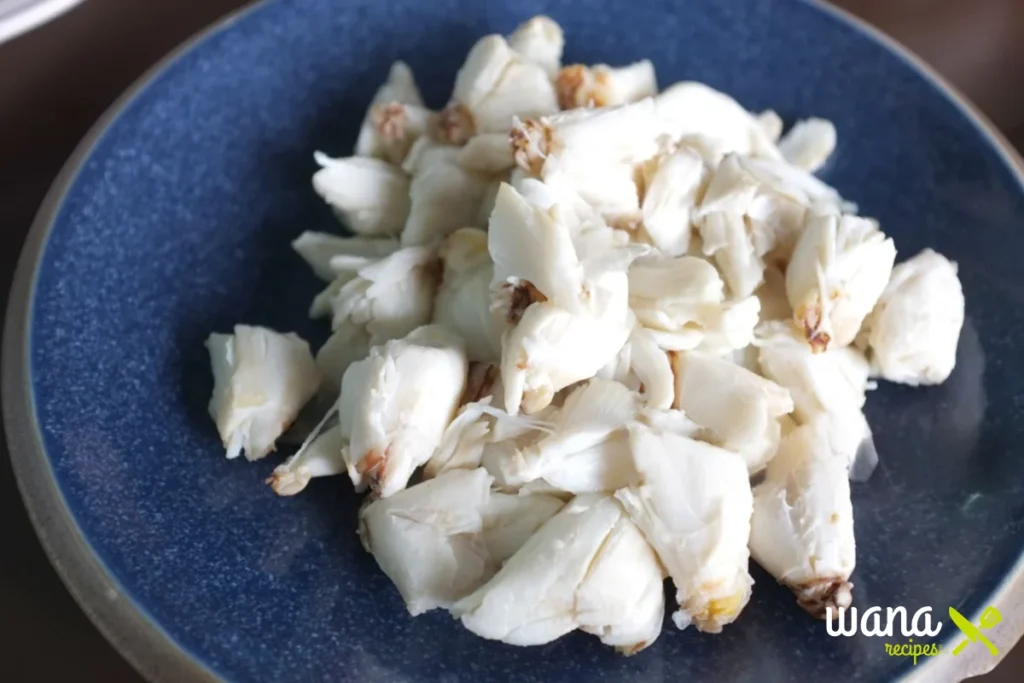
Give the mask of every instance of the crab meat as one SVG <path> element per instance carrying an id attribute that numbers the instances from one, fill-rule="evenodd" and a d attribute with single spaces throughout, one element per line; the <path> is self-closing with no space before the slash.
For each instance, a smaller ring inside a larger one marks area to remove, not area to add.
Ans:
<path id="1" fill-rule="evenodd" d="M 730 212 L 712 212 L 704 216 L 700 223 L 700 230 L 705 254 L 713 257 L 729 288 L 731 296 L 738 299 L 751 296 L 759 288 L 763 281 L 765 265 L 751 241 L 742 215 Z"/>
<path id="2" fill-rule="evenodd" d="M 363 543 L 374 556 L 379 566 L 397 587 L 411 615 L 415 616 L 438 607 L 447 608 L 485 583 L 498 570 L 498 564 L 490 555 L 483 537 L 484 524 L 482 512 L 489 500 L 491 477 L 482 469 L 470 470 L 455 470 L 370 503 L 360 512 L 360 530 Z"/>
<path id="3" fill-rule="evenodd" d="M 617 354 L 628 337 L 631 328 L 628 304 L 628 282 L 625 272 L 615 268 L 629 266 L 616 260 L 592 267 L 580 262 L 566 226 L 555 221 L 550 213 L 530 204 L 510 186 L 502 185 L 490 223 L 489 248 L 495 263 L 495 277 L 492 287 L 495 304 L 514 326 L 504 337 L 501 368 L 505 394 L 504 400 L 507 411 L 533 413 L 550 404 L 556 392 L 578 381 L 592 377 Z"/>
<path id="4" fill-rule="evenodd" d="M 815 617 L 824 618 L 829 607 L 835 616 L 852 604 L 850 577 L 856 565 L 854 523 L 849 481 L 846 475 L 847 458 L 832 449 L 828 433 L 821 423 L 815 422 L 797 428 L 783 440 L 779 453 L 768 466 L 765 480 L 754 489 L 754 508 L 749 545 L 754 559 L 774 577 L 794 592 L 800 605 Z"/>
<path id="5" fill-rule="evenodd" d="M 404 488 L 415 470 L 429 460 L 456 411 L 465 386 L 468 367 L 462 340 L 443 327 L 430 325 L 418 328 L 404 338 L 373 347 L 368 357 L 349 366 L 342 380 L 339 413 L 342 429 L 352 437 L 345 455 L 349 473 L 354 485 L 362 489 L 368 483 L 380 497 L 387 497 Z"/>
<path id="6" fill-rule="evenodd" d="M 342 452 L 347 442 L 347 437 L 342 431 L 340 425 L 335 425 L 316 436 L 309 445 L 290 457 L 281 465 L 275 468 L 266 483 L 270 484 L 275 493 L 284 496 L 296 495 L 306 488 L 313 478 L 333 476 L 346 473 L 346 465 Z"/>
<path id="7" fill-rule="evenodd" d="M 653 589 L 662 582 L 661 568 L 654 554 L 632 532 L 619 504 L 608 496 L 590 495 L 577 497 L 533 534 L 490 581 L 454 605 L 451 611 L 473 634 L 515 645 L 537 645 L 550 642 L 578 628 L 600 635 L 603 641 L 631 653 L 648 646 L 660 632 L 663 603 L 663 591 Z M 618 590 L 610 590 L 602 579 L 615 576 Z"/>
<path id="8" fill-rule="evenodd" d="M 692 225 L 691 214 L 708 182 L 709 174 L 701 157 L 690 149 L 683 146 L 673 154 L 660 156 L 643 166 L 645 189 L 642 205 L 643 226 L 652 244 L 667 256 L 678 256 L 686 254 L 691 243 Z"/>
<path id="9" fill-rule="evenodd" d="M 453 148 L 428 141 L 411 152 L 407 161 L 413 177 L 409 189 L 408 199 L 410 206 L 407 219 L 401 233 L 401 241 L 404 246 L 435 245 L 460 227 L 481 227 L 481 206 L 487 198 L 490 182 L 487 177 L 463 168 L 459 163 L 459 151 Z"/>
<path id="10" fill-rule="evenodd" d="M 396 237 L 402 229 L 410 212 L 410 181 L 398 166 L 375 158 L 355 157 L 333 159 L 318 151 L 314 156 L 321 169 L 314 174 L 312 181 L 314 189 L 334 210 L 340 220 L 356 234 L 368 237 Z"/>
<path id="11" fill-rule="evenodd" d="M 402 337 L 430 321 L 440 273 L 440 266 L 435 252 L 424 247 L 407 247 L 360 269 L 355 273 L 341 274 L 314 302 L 312 314 L 331 313 L 334 333 L 318 354 L 318 361 L 328 380 L 337 385 L 349 363 L 367 355 L 369 347 Z"/>
<path id="12" fill-rule="evenodd" d="M 501 336 L 507 326 L 500 312 L 490 307 L 490 288 L 494 272 L 494 267 L 489 254 L 487 232 L 474 228 L 464 228 L 454 232 L 443 242 L 438 254 L 445 267 L 434 303 L 433 322 L 444 325 L 464 338 L 470 361 L 487 362 L 499 362 L 501 354 Z"/>
<path id="13" fill-rule="evenodd" d="M 615 495 L 656 552 L 674 582 L 679 610 L 672 615 L 677 628 L 683 629 L 692 624 L 704 632 L 716 633 L 736 619 L 749 600 L 753 582 L 748 571 L 749 552 L 747 547 L 753 503 L 746 463 L 736 454 L 667 430 L 658 430 L 638 422 L 629 426 L 631 452 L 640 480 L 636 485 L 621 489 Z"/>
<path id="14" fill-rule="evenodd" d="M 837 137 L 835 126 L 828 120 L 817 118 L 810 118 L 798 122 L 779 142 L 779 150 L 789 164 L 810 172 L 818 171 L 827 161 L 836 147 Z"/>
<path id="15" fill-rule="evenodd" d="M 598 372 L 597 377 L 617 382 L 632 390 L 641 394 L 647 407 L 661 410 L 670 408 L 675 398 L 675 381 L 668 354 L 658 346 L 657 338 L 651 331 L 637 324 L 633 329 L 627 342 L 616 356 Z"/>
<path id="16" fill-rule="evenodd" d="M 674 141 L 694 136 L 703 137 L 718 145 L 723 153 L 732 152 L 745 155 L 780 158 L 779 152 L 759 121 L 731 97 L 698 82 L 680 82 L 661 92 L 655 99 L 658 120 L 661 127 Z"/>
<path id="17" fill-rule="evenodd" d="M 687 350 L 697 348 L 716 353 L 724 353 L 747 346 L 752 339 L 760 304 L 755 296 L 735 301 L 726 301 L 723 282 L 713 265 L 701 258 L 690 256 L 681 256 L 674 258 L 645 258 L 634 262 L 629 271 L 630 305 L 639 322 L 654 334 L 659 346 L 668 350 Z"/>
<path id="18" fill-rule="evenodd" d="M 640 408 L 639 396 L 617 382 L 600 379 L 593 379 L 569 395 L 564 405 L 550 420 L 553 431 L 525 448 L 512 450 L 500 461 L 501 481 L 504 485 L 516 487 L 541 479 L 556 489 L 576 494 L 591 492 L 612 492 L 635 481 L 636 477 L 631 461 L 626 424 L 634 420 Z"/>
<path id="19" fill-rule="evenodd" d="M 870 347 L 870 356 L 875 374 L 888 380 L 914 386 L 940 384 L 948 378 L 956 364 L 956 353 L 964 316 L 965 301 L 961 284 L 957 275 L 957 265 L 931 249 L 926 249 L 910 259 L 894 267 L 888 283 L 873 311 L 865 322 L 862 333 Z"/>
<path id="20" fill-rule="evenodd" d="M 228 458 L 233 459 L 243 452 L 249 461 L 261 459 L 275 449 L 275 442 L 295 419 L 301 409 L 317 392 L 321 379 L 308 344 L 294 333 L 283 334 L 263 327 L 236 325 L 232 334 L 212 334 L 205 343 L 210 355 L 214 384 L 209 411 L 215 422 Z"/>
<path id="21" fill-rule="evenodd" d="M 458 162 L 462 167 L 474 172 L 490 174 L 499 174 L 511 170 L 515 165 L 513 154 L 508 141 L 508 135 L 504 133 L 483 133 L 473 136 L 458 152 Z"/>
<path id="22" fill-rule="evenodd" d="M 361 126 L 355 148 L 355 155 L 365 157 L 374 157 L 397 164 L 401 163 L 415 137 L 425 131 L 419 126 L 420 112 L 425 112 L 422 99 L 410 68 L 404 62 L 398 61 L 391 66 L 387 80 L 375 94 Z M 402 110 L 403 118 L 399 119 L 397 113 Z M 411 117 L 405 112 L 413 112 Z"/>
<path id="23" fill-rule="evenodd" d="M 760 113 L 756 118 L 767 138 L 776 144 L 781 136 L 784 124 L 778 113 L 770 109 Z"/>
<path id="24" fill-rule="evenodd" d="M 689 418 L 710 431 L 714 443 L 743 457 L 750 473 L 754 474 L 764 468 L 775 454 L 781 437 L 780 418 L 794 410 L 793 401 L 786 389 L 726 359 L 699 352 L 672 353 L 672 367 L 676 378 L 674 407 L 681 409 Z"/>
<path id="25" fill-rule="evenodd" d="M 516 29 L 508 38 L 508 46 L 525 59 L 541 67 L 551 80 L 555 77 L 561 65 L 561 60 L 564 47 L 564 35 L 560 26 L 548 16 L 538 15 L 519 25 Z"/>
<path id="26" fill-rule="evenodd" d="M 531 536 L 564 507 L 565 502 L 556 496 L 536 493 L 524 494 L 508 494 L 492 491 L 487 502 L 481 510 L 483 522 L 483 538 L 490 557 L 500 565 L 508 561 L 527 541 Z"/>
<path id="27" fill-rule="evenodd" d="M 330 282 L 338 276 L 340 270 L 347 271 L 350 264 L 368 259 L 379 259 L 394 253 L 399 247 L 398 240 L 383 238 L 345 237 L 325 233 L 305 231 L 291 243 L 293 250 L 309 264 L 315 274 L 321 279 Z"/>
<path id="28" fill-rule="evenodd" d="M 808 343 L 816 350 L 821 351 L 833 346 L 846 346 L 854 340 L 864 320 L 878 301 L 889 280 L 896 254 L 894 242 L 880 231 L 875 221 L 848 215 L 822 215 L 811 218 L 795 249 L 786 274 L 787 297 L 794 311 L 794 320 L 802 329 Z"/>
<path id="29" fill-rule="evenodd" d="M 511 48 L 508 42 L 500 35 L 490 35 L 482 38 L 474 45 L 457 75 L 450 103 L 441 113 L 435 136 L 438 140 L 460 146 L 479 133 L 506 133 L 511 129 L 514 116 L 534 117 L 547 115 L 559 111 L 554 89 L 544 68 L 526 58 Z"/>
<path id="30" fill-rule="evenodd" d="M 800 331 L 789 321 L 766 322 L 757 329 L 760 368 L 763 375 L 789 390 L 794 403 L 794 416 L 801 425 L 819 419 L 827 426 L 833 449 L 845 455 L 854 480 L 866 480 L 877 462 L 871 431 L 862 411 L 866 398 L 870 366 L 862 353 L 852 347 L 835 348 L 818 354 L 807 345 Z"/>
<path id="31" fill-rule="evenodd" d="M 571 109 L 579 107 L 598 107 L 613 106 L 631 103 L 657 94 L 657 87 L 654 65 L 648 60 L 642 60 L 623 67 L 611 67 L 602 63 L 591 67 L 580 64 L 566 66 L 559 71 L 554 82 L 559 105 L 563 109 Z"/>

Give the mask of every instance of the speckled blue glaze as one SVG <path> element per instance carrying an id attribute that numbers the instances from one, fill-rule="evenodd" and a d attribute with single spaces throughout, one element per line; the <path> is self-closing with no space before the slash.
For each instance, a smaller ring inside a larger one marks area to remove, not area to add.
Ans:
<path id="1" fill-rule="evenodd" d="M 774 108 L 787 119 L 814 114 L 836 122 L 841 146 L 825 177 L 893 235 L 904 259 L 929 245 L 958 260 L 969 306 L 956 371 L 943 387 L 914 390 L 885 385 L 870 397 L 868 412 L 883 461 L 873 478 L 854 491 L 858 540 L 855 604 L 978 610 L 1015 562 L 1024 540 L 1024 461 L 1017 452 L 1024 436 L 1024 356 L 1017 345 L 1024 330 L 1023 190 L 1000 156 L 962 112 L 901 59 L 813 6 L 795 2 L 740 0 L 710 2 L 566 0 L 486 3 L 454 0 L 309 0 L 265 3 L 176 60 L 131 102 L 96 144 L 65 198 L 43 256 L 33 305 L 31 367 L 37 416 L 56 478 L 85 537 L 120 585 L 120 599 L 134 600 L 179 645 L 219 675 L 238 681 L 615 681 L 882 681 L 911 669 L 910 660 L 887 657 L 878 638 L 835 639 L 797 609 L 790 594 L 757 569 L 754 599 L 740 620 L 718 637 L 667 628 L 654 647 L 633 658 L 619 657 L 590 637 L 574 635 L 544 647 L 520 649 L 478 640 L 441 611 L 409 619 L 397 594 L 356 540 L 354 493 L 341 479 L 316 481 L 301 497 L 278 499 L 263 482 L 275 462 L 226 461 L 205 408 L 212 386 L 203 339 L 238 322 L 269 325 L 322 341 L 324 330 L 306 319 L 307 303 L 319 285 L 287 245 L 301 230 L 337 230 L 329 211 L 310 189 L 314 148 L 339 156 L 349 152 L 366 104 L 396 57 L 412 64 L 430 105 L 442 105 L 468 47 L 486 32 L 507 32 L 532 13 L 548 12 L 566 28 L 568 61 L 622 63 L 650 56 L 662 84 L 694 78 L 731 93 L 750 109 Z"/>

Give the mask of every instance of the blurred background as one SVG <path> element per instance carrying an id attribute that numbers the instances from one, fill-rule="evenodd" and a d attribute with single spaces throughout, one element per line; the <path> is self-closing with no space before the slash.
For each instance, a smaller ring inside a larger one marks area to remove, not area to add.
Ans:
<path id="1" fill-rule="evenodd" d="M 4 304 L 22 241 L 35 212 L 55 175 L 92 124 L 128 85 L 181 41 L 222 15 L 246 3 L 241 0 L 0 0 L 0 42 L 0 75 L 0 278 Z M 0 680 L 15 681 L 135 682 L 141 680 L 94 629 L 75 604 L 48 563 L 34 535 L 16 491 L 4 443 L 0 466 L 0 520 L 3 524 L 0 558 Z M 1024 145 L 1024 93 L 1016 76 L 1024 71 L 1024 0 L 839 0 L 835 3 L 866 19 L 901 41 L 955 84 L 1021 149 Z M 1024 648 L 1017 647 L 992 674 L 972 680 L 982 683 L 1017 683 L 1024 679 Z"/>

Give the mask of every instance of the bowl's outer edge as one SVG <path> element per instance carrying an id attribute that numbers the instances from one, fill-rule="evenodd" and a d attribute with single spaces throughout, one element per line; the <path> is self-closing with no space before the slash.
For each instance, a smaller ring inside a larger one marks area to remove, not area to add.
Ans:
<path id="1" fill-rule="evenodd" d="M 85 539 L 58 486 L 44 448 L 35 413 L 31 378 L 31 314 L 38 268 L 51 229 L 68 190 L 97 143 L 131 101 L 150 84 L 159 73 L 202 41 L 224 30 L 244 16 L 271 0 L 252 0 L 189 37 L 143 73 L 103 113 L 80 142 L 51 185 L 29 229 L 13 278 L 4 325 L 2 356 L 2 388 L 3 420 L 15 479 L 32 524 L 48 558 L 67 589 L 96 628 L 145 679 L 156 682 L 213 682 L 223 680 L 193 655 L 184 650 L 128 597 Z"/>
<path id="2" fill-rule="evenodd" d="M 121 595 L 120 586 L 93 551 L 65 503 L 44 450 L 34 408 L 29 359 L 31 313 L 35 281 L 44 246 L 67 191 L 98 140 L 126 107 L 163 69 L 206 38 L 225 29 L 245 15 L 274 0 L 253 0 L 187 39 L 138 78 L 97 120 L 63 167 L 48 192 L 30 228 L 15 273 L 6 315 L 2 353 L 2 391 L 4 424 L 14 473 L 31 521 L 47 555 L 66 587 L 98 630 L 138 672 L 150 681 L 217 681 L 222 679 L 182 648 L 137 606 Z M 960 656 L 928 658 L 926 663 L 903 678 L 903 683 L 959 681 L 991 671 L 1024 633 L 1024 554 L 990 599 L 1004 617 L 998 658 L 977 647 Z M 895 39 L 847 11 L 822 0 L 802 0 L 854 28 L 911 64 L 971 120 L 999 152 L 1024 188 L 1024 160 L 986 116 L 941 75 Z"/>

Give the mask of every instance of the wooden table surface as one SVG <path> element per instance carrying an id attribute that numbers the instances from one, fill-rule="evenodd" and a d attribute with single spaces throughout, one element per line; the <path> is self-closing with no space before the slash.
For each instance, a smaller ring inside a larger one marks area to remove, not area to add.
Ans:
<path id="1" fill-rule="evenodd" d="M 106 108 L 133 80 L 188 35 L 244 3 L 239 0 L 85 0 L 84 4 L 51 23 L 0 46 L 0 275 L 6 294 L 24 235 L 46 190 L 77 142 Z M 14 682 L 61 681 L 116 683 L 138 681 L 139 677 L 109 646 L 79 610 L 48 563 L 34 535 L 16 491 L 4 442 L 0 465 L 0 519 L 3 525 L 0 559 L 0 651 L 0 679 Z M 1024 91 L 1014 87 L 1024 62 L 1024 2 L 1009 0 L 841 0 L 843 5 L 893 34 L 940 70 L 987 113 L 1020 147 L 1024 141 Z M 1024 680 L 1024 649 L 1021 645 L 992 674 L 975 680 L 987 683 L 1008 683 Z"/>

